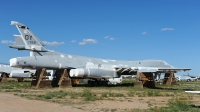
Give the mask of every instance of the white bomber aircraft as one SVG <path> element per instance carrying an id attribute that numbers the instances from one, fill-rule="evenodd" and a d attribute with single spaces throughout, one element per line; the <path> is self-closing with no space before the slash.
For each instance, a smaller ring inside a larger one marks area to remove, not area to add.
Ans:
<path id="1" fill-rule="evenodd" d="M 157 73 L 174 72 L 191 70 L 188 68 L 176 68 L 170 65 L 166 62 L 161 60 L 152 60 L 132 61 L 110 60 L 106 59 L 94 58 L 60 53 L 54 51 L 48 50 L 44 48 L 45 44 L 25 25 L 21 23 L 15 21 L 11 21 L 11 25 L 16 25 L 16 26 L 20 33 L 20 35 L 14 35 L 15 40 L 15 44 L 8 47 L 13 48 L 20 50 L 29 50 L 30 52 L 30 56 L 24 57 L 19 57 L 10 59 L 10 66 L 15 67 L 22 68 L 39 69 L 43 68 L 56 70 L 61 69 L 67 69 L 71 78 L 84 79 L 92 79 L 87 82 L 89 83 L 93 82 L 98 83 L 103 79 L 107 81 L 110 84 L 114 84 L 121 83 L 123 74 L 124 75 L 135 75 L 140 72 L 148 72 Z"/>

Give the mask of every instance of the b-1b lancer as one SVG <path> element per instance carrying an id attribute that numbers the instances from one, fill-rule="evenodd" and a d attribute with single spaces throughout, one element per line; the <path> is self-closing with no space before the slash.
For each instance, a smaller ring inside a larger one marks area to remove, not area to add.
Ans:
<path id="1" fill-rule="evenodd" d="M 158 73 L 173 72 L 186 71 L 191 69 L 185 68 L 176 68 L 172 66 L 166 62 L 161 60 L 152 60 L 132 61 L 110 60 L 106 59 L 94 58 L 61 53 L 45 49 L 44 47 L 45 45 L 27 26 L 21 23 L 15 21 L 11 21 L 11 25 L 16 25 L 16 26 L 20 33 L 20 35 L 14 35 L 15 40 L 15 44 L 8 47 L 13 48 L 20 50 L 29 50 L 30 52 L 30 56 L 24 57 L 19 57 L 10 59 L 10 66 L 15 67 L 21 68 L 40 69 L 44 68 L 56 70 L 67 69 L 70 78 L 85 79 L 90 79 L 88 82 L 89 84 L 106 82 L 106 83 L 110 84 L 114 84 L 121 83 L 122 81 L 122 76 L 125 75 L 135 75 L 142 72 L 145 73 Z"/>

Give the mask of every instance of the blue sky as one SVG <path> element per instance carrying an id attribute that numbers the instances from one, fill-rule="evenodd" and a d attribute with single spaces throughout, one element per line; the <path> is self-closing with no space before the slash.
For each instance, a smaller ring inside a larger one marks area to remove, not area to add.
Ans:
<path id="1" fill-rule="evenodd" d="M 51 1 L 45 0 L 41 1 L 37 0 L 32 1 L 30 0 L 21 0 L 17 1 L 13 0 L 0 0 L 0 53 L 1 51 L 0 62 L 9 63 L 9 59 L 11 58 L 30 55 L 28 51 L 20 51 L 7 47 L 14 41 L 13 34 L 19 34 L 19 33 L 15 26 L 10 25 L 11 21 L 18 21 L 28 26 L 42 41 L 45 41 L 49 45 L 45 48 L 68 54 L 80 55 L 99 58 L 122 60 L 142 60 L 153 59 L 164 60 L 175 67 L 184 68 L 189 68 L 193 69 L 188 74 L 194 75 L 199 75 L 200 71 L 200 38 L 200 1 L 198 0 L 117 0 L 61 0 Z M 187 74 L 187 73 L 180 73 L 183 74 Z"/>

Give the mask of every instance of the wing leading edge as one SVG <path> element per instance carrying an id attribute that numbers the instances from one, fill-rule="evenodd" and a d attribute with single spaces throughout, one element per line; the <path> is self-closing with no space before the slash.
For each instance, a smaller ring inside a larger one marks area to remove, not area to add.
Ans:
<path id="1" fill-rule="evenodd" d="M 116 71 L 117 72 L 118 72 L 122 73 L 126 71 L 127 73 L 127 71 L 130 72 L 154 72 L 165 73 L 174 72 L 174 73 L 182 71 L 188 71 L 192 69 L 186 68 L 165 68 L 151 67 L 125 67 L 119 68 L 121 67 L 115 67 Z"/>

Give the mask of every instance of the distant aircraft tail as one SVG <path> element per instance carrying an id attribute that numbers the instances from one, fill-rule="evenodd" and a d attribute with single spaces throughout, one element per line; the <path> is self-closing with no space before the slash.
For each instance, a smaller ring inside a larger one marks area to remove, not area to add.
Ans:
<path id="1" fill-rule="evenodd" d="M 17 29 L 18 29 L 21 35 L 14 35 L 15 40 L 15 44 L 13 45 L 8 46 L 11 48 L 14 48 L 20 50 L 27 50 L 34 51 L 44 52 L 48 51 L 44 48 L 45 44 L 38 38 L 37 38 L 36 34 L 35 36 L 28 27 L 21 23 L 15 21 L 11 21 L 11 25 L 16 25 Z"/>

